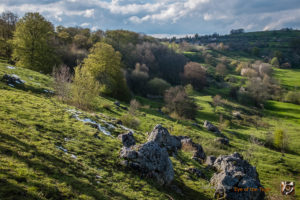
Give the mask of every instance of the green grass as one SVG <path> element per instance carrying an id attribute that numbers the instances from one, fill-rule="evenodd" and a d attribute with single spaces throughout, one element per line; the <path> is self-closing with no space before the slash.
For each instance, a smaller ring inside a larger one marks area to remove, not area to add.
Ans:
<path id="1" fill-rule="evenodd" d="M 278 81 L 286 88 L 290 90 L 300 90 L 300 69 L 282 69 L 274 68 L 275 70 L 275 76 Z"/>
<path id="2" fill-rule="evenodd" d="M 176 193 L 169 187 L 163 187 L 156 184 L 153 180 L 142 177 L 136 172 L 120 165 L 119 151 L 123 144 L 115 137 L 125 131 L 120 127 L 111 131 L 113 138 L 98 132 L 100 139 L 93 137 L 97 130 L 75 119 L 67 110 L 75 107 L 63 104 L 54 97 L 44 92 L 44 89 L 52 90 L 52 78 L 30 70 L 20 68 L 8 69 L 5 64 L 0 64 L 0 78 L 5 74 L 16 74 L 26 81 L 25 86 L 13 88 L 0 81 L 0 199 L 125 199 L 169 199 L 169 195 L 175 199 L 212 199 L 214 191 L 209 189 L 209 179 L 214 171 L 205 170 L 205 166 L 190 159 L 190 153 L 180 151 L 177 158 L 171 158 L 175 172 L 175 179 L 172 183 L 182 190 L 183 196 Z M 223 105 L 216 108 L 212 108 L 212 97 L 216 94 L 227 95 L 228 90 L 211 88 L 203 93 L 194 93 L 193 97 L 199 107 L 195 121 L 171 119 L 157 111 L 163 106 L 163 101 L 154 101 L 140 97 L 136 97 L 144 107 L 139 109 L 136 116 L 140 121 L 140 125 L 135 131 L 135 137 L 138 143 L 146 142 L 148 132 L 152 130 L 155 125 L 159 123 L 166 127 L 174 135 L 186 135 L 202 145 L 207 155 L 214 155 L 229 154 L 236 151 L 242 153 L 251 164 L 256 166 L 261 181 L 264 187 L 271 189 L 269 196 L 278 195 L 280 181 L 286 180 L 293 181 L 299 180 L 300 152 L 300 125 L 300 106 L 273 101 L 268 102 L 264 113 L 254 108 L 250 108 L 228 100 L 224 100 Z M 259 144 L 254 144 L 248 141 L 251 135 L 255 136 L 259 141 L 264 142 L 266 132 L 275 130 L 279 127 L 285 129 L 290 138 L 289 152 L 282 157 L 282 153 Z M 114 100 L 98 97 L 98 112 L 86 112 L 82 111 L 82 115 L 103 124 L 100 119 L 113 123 L 129 112 L 115 108 Z M 214 144 L 213 140 L 218 136 L 200 127 L 193 126 L 192 123 L 203 124 L 205 119 L 220 127 L 219 121 L 221 114 L 225 120 L 231 120 L 231 126 L 221 130 L 230 140 L 230 146 L 224 147 Z M 190 167 L 196 167 L 204 171 L 207 179 L 193 177 L 185 170 Z M 244 120 L 233 120 L 231 113 L 234 109 L 242 112 Z M 65 148 L 69 151 L 65 154 L 58 146 Z M 104 104 L 110 105 L 110 109 L 103 109 Z M 296 191 L 300 190 L 299 184 L 296 184 Z M 72 154 L 76 155 L 77 159 L 71 158 Z"/>

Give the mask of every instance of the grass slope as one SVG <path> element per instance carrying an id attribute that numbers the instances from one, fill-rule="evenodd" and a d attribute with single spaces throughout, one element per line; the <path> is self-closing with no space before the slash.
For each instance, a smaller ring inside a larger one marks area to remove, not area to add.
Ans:
<path id="1" fill-rule="evenodd" d="M 179 152 L 178 158 L 171 158 L 175 172 L 175 179 L 173 184 L 182 190 L 183 196 L 174 192 L 173 188 L 160 186 L 150 179 L 140 176 L 134 171 L 127 169 L 120 165 L 119 152 L 122 144 L 116 137 L 119 133 L 126 132 L 120 126 L 111 131 L 113 138 L 98 132 L 100 139 L 94 137 L 97 130 L 75 119 L 67 110 L 75 108 L 61 103 L 43 89 L 51 90 L 52 78 L 30 70 L 18 68 L 14 69 L 8 69 L 6 64 L 0 64 L 0 78 L 6 73 L 19 75 L 26 82 L 24 87 L 13 88 L 0 81 L 0 199 L 165 199 L 212 199 L 214 191 L 209 188 L 209 180 L 213 172 L 209 170 L 204 170 L 205 166 L 190 159 L 191 154 L 187 152 Z M 263 115 L 259 117 L 259 111 L 253 108 L 246 107 L 230 101 L 225 101 L 223 106 L 215 109 L 211 105 L 213 92 L 201 94 L 194 93 L 194 97 L 199 107 L 196 122 L 202 124 L 204 120 L 209 120 L 218 126 L 220 115 L 232 121 L 230 126 L 221 131 L 230 139 L 231 145 L 226 148 L 213 143 L 217 135 L 192 125 L 193 121 L 178 120 L 172 119 L 158 112 L 157 108 L 161 107 L 162 103 L 148 100 L 140 97 L 136 98 L 144 105 L 137 114 L 141 124 L 134 133 L 138 143 L 146 142 L 147 132 L 151 131 L 155 125 L 159 123 L 166 127 L 174 135 L 186 135 L 202 145 L 207 155 L 229 154 L 236 151 L 242 153 L 251 164 L 256 166 L 262 183 L 266 188 L 270 188 L 269 197 L 275 197 L 279 195 L 278 188 L 281 180 L 299 181 L 300 151 L 299 123 L 300 119 L 300 106 L 285 103 L 270 101 Z M 113 100 L 98 97 L 99 107 L 97 112 L 82 112 L 82 117 L 87 117 L 105 125 L 101 120 L 105 120 L 110 123 L 128 113 L 113 106 Z M 288 133 L 291 139 L 290 146 L 291 151 L 283 157 L 280 152 L 266 147 L 259 143 L 264 141 L 266 132 L 274 130 L 279 127 L 284 128 Z M 186 169 L 190 167 L 196 167 L 205 171 L 206 179 L 197 178 L 189 174 Z M 231 114 L 233 110 L 242 111 L 244 120 L 238 120 L 232 119 Z M 259 142 L 254 143 L 249 141 L 252 134 Z M 104 104 L 111 105 L 109 109 L 103 109 Z M 296 191 L 300 190 L 299 184 L 296 184 Z M 66 154 L 61 148 L 68 149 Z"/>

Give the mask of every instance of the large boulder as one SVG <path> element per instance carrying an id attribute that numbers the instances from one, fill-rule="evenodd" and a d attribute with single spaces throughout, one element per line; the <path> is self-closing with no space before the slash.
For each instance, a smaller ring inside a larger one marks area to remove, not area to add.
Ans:
<path id="1" fill-rule="evenodd" d="M 172 163 L 167 152 L 166 148 L 161 148 L 159 144 L 153 141 L 151 141 L 144 144 L 140 145 L 131 146 L 131 148 L 123 147 L 120 153 L 120 157 L 125 159 L 124 165 L 130 167 L 139 171 L 147 177 L 152 177 L 156 179 L 160 184 L 170 184 L 174 177 L 174 172 Z"/>
<path id="2" fill-rule="evenodd" d="M 258 174 L 255 167 L 251 166 L 247 161 L 243 160 L 242 156 L 237 153 L 231 154 L 233 155 L 220 156 L 216 159 L 213 165 L 219 172 L 214 174 L 210 181 L 212 185 L 214 185 L 216 189 L 215 193 L 215 197 L 224 199 L 233 200 L 257 200 L 264 199 L 265 193 L 261 190 L 262 186 L 259 180 Z"/>
<path id="3" fill-rule="evenodd" d="M 218 128 L 208 121 L 206 120 L 205 119 L 204 124 L 203 126 L 209 131 L 219 134 L 221 133 Z"/>
<path id="4" fill-rule="evenodd" d="M 181 142 L 179 137 L 174 136 L 170 135 L 170 134 L 167 129 L 158 124 L 158 126 L 157 124 L 151 133 L 150 133 L 148 138 L 148 142 L 153 141 L 157 143 L 162 147 L 165 147 L 171 156 L 173 153 L 177 153 L 177 150 L 181 148 Z"/>
<path id="5" fill-rule="evenodd" d="M 194 143 L 191 139 L 187 137 L 183 137 L 181 140 L 181 145 L 183 150 L 190 151 L 194 152 L 193 153 L 193 155 L 192 159 L 193 159 L 202 163 L 205 160 L 206 156 L 201 145 L 199 144 Z"/>
<path id="6" fill-rule="evenodd" d="M 125 147 L 129 147 L 135 145 L 135 140 L 132 132 L 129 132 L 125 134 L 120 134 L 118 137 L 122 142 L 124 146 Z"/>

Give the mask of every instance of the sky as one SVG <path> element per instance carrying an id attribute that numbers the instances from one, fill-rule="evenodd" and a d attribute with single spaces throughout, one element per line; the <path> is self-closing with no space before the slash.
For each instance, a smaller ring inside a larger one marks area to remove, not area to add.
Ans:
<path id="1" fill-rule="evenodd" d="M 197 33 L 201 35 L 217 33 L 222 34 L 227 34 L 231 31 L 229 30 L 243 28 L 246 32 L 279 29 L 288 27 L 289 28 L 300 29 L 300 0 L 0 0 L 0 12 L 9 11 L 16 13 L 20 18 L 27 12 L 39 12 L 55 25 L 72 26 L 78 26 L 95 30 L 99 29 L 103 30 L 124 29 L 156 36 L 158 37 L 174 35 L 179 36 Z"/>

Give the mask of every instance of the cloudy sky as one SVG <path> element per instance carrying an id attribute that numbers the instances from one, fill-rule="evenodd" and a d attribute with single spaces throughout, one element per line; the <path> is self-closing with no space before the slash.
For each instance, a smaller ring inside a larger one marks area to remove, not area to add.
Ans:
<path id="1" fill-rule="evenodd" d="M 300 28 L 300 0 L 0 0 L 0 12 L 5 11 L 11 11 L 17 13 L 20 17 L 26 12 L 38 11 L 42 14 L 55 25 L 74 26 L 88 27 L 93 30 L 100 29 L 104 30 L 111 29 L 125 29 L 148 34 L 166 34 L 179 35 L 199 33 L 200 34 L 211 34 L 215 32 L 222 34 L 227 34 L 232 29 L 243 28 L 247 31 L 267 30 L 285 28 L 283 27 Z"/>

